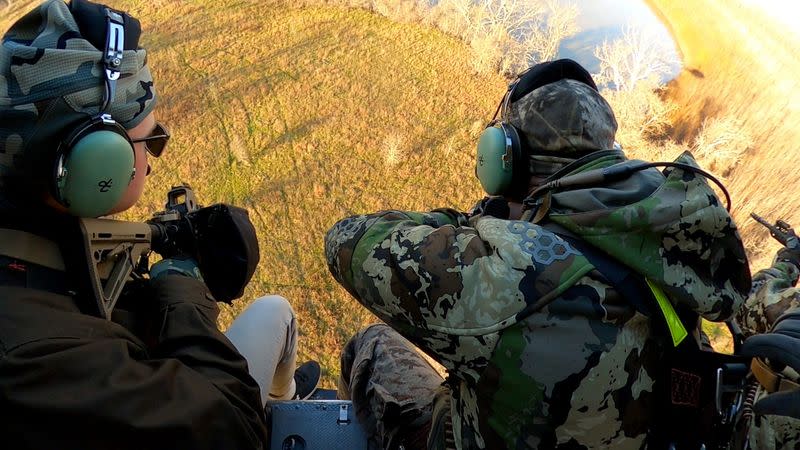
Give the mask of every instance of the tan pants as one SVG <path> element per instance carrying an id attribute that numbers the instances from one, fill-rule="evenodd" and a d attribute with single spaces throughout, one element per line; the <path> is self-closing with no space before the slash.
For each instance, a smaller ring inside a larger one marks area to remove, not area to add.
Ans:
<path id="1" fill-rule="evenodd" d="M 271 295 L 257 299 L 236 318 L 225 334 L 247 360 L 250 374 L 260 386 L 262 404 L 269 400 L 291 399 L 295 393 L 294 373 L 296 364 L 298 334 L 294 312 L 288 301 L 281 296 Z"/>

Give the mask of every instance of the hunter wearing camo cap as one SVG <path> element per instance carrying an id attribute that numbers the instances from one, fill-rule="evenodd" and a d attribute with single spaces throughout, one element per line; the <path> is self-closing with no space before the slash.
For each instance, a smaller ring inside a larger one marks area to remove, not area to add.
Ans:
<path id="1" fill-rule="evenodd" d="M 552 192 L 545 213 L 535 223 L 521 220 L 521 198 L 497 197 L 505 208 L 464 213 L 449 208 L 425 212 L 385 211 L 341 219 L 326 234 L 325 249 L 330 272 L 356 299 L 386 323 L 363 329 L 347 343 L 341 358 L 340 396 L 351 399 L 376 448 L 456 448 L 460 449 L 643 448 L 655 413 L 654 382 L 666 334 L 654 339 L 650 320 L 636 300 L 621 292 L 625 287 L 605 276 L 609 266 L 622 267 L 651 298 L 657 291 L 686 316 L 671 339 L 696 345 L 700 335 L 697 317 L 719 322 L 730 318 L 743 302 L 750 286 L 749 269 L 736 225 L 704 178 L 689 170 L 673 169 L 663 172 L 651 167 L 621 179 Z M 631 163 L 614 143 L 617 121 L 588 74 L 574 62 L 559 61 L 538 66 L 555 76 L 535 89 L 509 96 L 509 104 L 502 118 L 517 129 L 529 152 L 531 190 L 547 180 Z M 416 352 L 415 345 L 447 369 L 446 381 Z M 686 152 L 676 162 L 697 167 L 691 155 Z M 563 77 L 564 67 L 586 75 Z"/>
<path id="2" fill-rule="evenodd" d="M 217 327 L 218 307 L 193 257 L 178 254 L 158 261 L 143 275 L 128 278 L 112 313 L 99 315 L 91 286 L 108 281 L 88 277 L 84 270 L 99 257 L 83 244 L 82 219 L 50 195 L 59 143 L 105 112 L 126 130 L 115 129 L 114 136 L 126 133 L 134 153 L 135 174 L 111 212 L 123 211 L 139 199 L 148 172 L 147 155 L 160 156 L 168 136 L 153 118 L 156 96 L 144 49 L 139 48 L 140 22 L 127 14 L 84 0 L 48 0 L 17 21 L 3 37 L 0 53 L 0 351 L 0 403 L 8 413 L 0 423 L 0 432 L 13 447 L 35 449 L 261 449 L 269 447 L 264 411 L 267 399 L 308 398 L 315 390 L 321 373 L 318 363 L 310 361 L 296 368 L 298 325 L 289 301 L 274 294 L 253 300 L 223 334 Z M 119 27 L 125 27 L 120 77 L 114 86 L 102 60 L 107 38 L 116 46 Z M 119 232 L 118 221 L 100 221 L 120 239 L 116 261 L 126 261 L 127 236 Z M 105 156 L 110 147 L 103 142 L 87 161 L 104 166 L 97 155 Z"/>
<path id="3" fill-rule="evenodd" d="M 106 35 L 101 5 L 79 0 L 67 4 L 61 0 L 48 0 L 19 20 L 3 36 L 0 48 L 0 211 L 37 210 L 44 205 L 55 162 L 56 149 L 61 139 L 90 118 L 99 114 L 104 100 L 105 76 L 103 61 Z M 115 95 L 106 111 L 126 129 L 133 130 L 151 115 L 156 103 L 156 93 L 147 63 L 147 51 L 139 47 L 141 28 L 138 20 L 127 15 L 123 57 Z M 136 175 L 129 186 L 130 191 L 114 210 L 121 211 L 132 205 L 141 193 L 147 171 L 146 155 L 136 153 Z"/>

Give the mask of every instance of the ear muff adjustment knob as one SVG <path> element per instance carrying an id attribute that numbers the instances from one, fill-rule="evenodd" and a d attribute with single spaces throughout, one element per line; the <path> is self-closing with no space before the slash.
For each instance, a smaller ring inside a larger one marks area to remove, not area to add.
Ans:
<path id="1" fill-rule="evenodd" d="M 58 164 L 56 176 L 56 184 L 58 199 L 66 208 L 70 214 L 81 217 L 97 217 L 107 214 L 122 198 L 134 174 L 134 154 L 130 141 L 116 131 L 100 130 L 89 133 L 78 139 Z"/>

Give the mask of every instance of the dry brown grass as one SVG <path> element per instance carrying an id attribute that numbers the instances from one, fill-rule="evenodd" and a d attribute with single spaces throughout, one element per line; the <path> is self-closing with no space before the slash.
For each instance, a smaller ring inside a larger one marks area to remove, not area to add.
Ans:
<path id="1" fill-rule="evenodd" d="M 762 227 L 747 217 L 753 210 L 773 220 L 779 217 L 800 225 L 800 199 L 796 193 L 800 135 L 800 84 L 797 75 L 800 71 L 800 42 L 762 12 L 741 4 L 736 0 L 649 0 L 669 25 L 683 55 L 686 69 L 670 87 L 669 96 L 679 107 L 674 115 L 674 137 L 691 142 L 704 125 L 715 119 L 734 120 L 753 140 L 749 149 L 730 154 L 728 185 L 734 199 L 734 216 L 742 229 L 754 271 L 765 266 L 777 247 Z M 714 153 L 742 147 L 742 142 L 718 145 Z"/>
<path id="2" fill-rule="evenodd" d="M 733 214 L 742 232 L 753 272 L 767 266 L 779 246 L 762 227 L 748 217 L 751 210 L 773 220 L 780 218 L 800 225 L 800 200 L 796 194 L 800 133 L 800 85 L 796 75 L 800 70 L 800 42 L 772 19 L 761 12 L 736 0 L 648 0 L 671 29 L 683 55 L 685 70 L 669 87 L 666 98 L 677 105 L 672 117 L 673 137 L 691 147 L 707 167 L 724 177 L 734 201 Z M 719 326 L 704 326 L 718 349 L 731 350 L 730 338 Z"/>
<path id="3" fill-rule="evenodd" d="M 338 355 L 346 340 L 361 326 L 377 320 L 337 285 L 326 269 L 323 250 L 323 235 L 336 220 L 351 214 L 390 208 L 421 210 L 452 205 L 467 209 L 482 193 L 472 175 L 476 137 L 470 127 L 487 119 L 505 89 L 505 81 L 497 75 L 477 76 L 471 68 L 471 50 L 460 41 L 426 26 L 396 23 L 367 11 L 332 7 L 299 7 L 291 3 L 228 0 L 206 1 L 110 1 L 111 5 L 138 14 L 146 31 L 145 42 L 161 99 L 156 113 L 174 135 L 165 158 L 151 162 L 154 170 L 140 206 L 125 216 L 131 219 L 144 219 L 163 207 L 164 195 L 171 185 L 183 180 L 193 185 L 202 203 L 227 202 L 247 207 L 258 231 L 262 260 L 244 299 L 275 292 L 290 298 L 301 325 L 300 360 L 318 359 L 324 368 L 326 386 L 332 386 L 338 373 Z M 225 328 L 249 300 L 241 300 L 223 311 L 220 324 Z M 8 17 L 0 25 L 7 29 Z"/>

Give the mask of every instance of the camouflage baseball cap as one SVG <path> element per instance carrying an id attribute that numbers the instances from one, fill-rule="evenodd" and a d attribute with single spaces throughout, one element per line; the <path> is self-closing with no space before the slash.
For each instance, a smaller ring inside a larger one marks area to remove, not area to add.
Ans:
<path id="1" fill-rule="evenodd" d="M 567 157 L 578 157 L 594 151 L 613 148 L 617 124 L 614 114 L 610 106 L 600 94 L 585 83 L 571 79 L 562 80 L 539 87 L 513 103 L 509 107 L 507 121 L 523 134 L 520 139 L 525 139 L 532 152 L 539 155 L 557 155 Z"/>
<path id="2" fill-rule="evenodd" d="M 0 210 L 32 201 L 42 197 L 42 190 L 52 174 L 55 152 L 61 139 L 90 117 L 99 114 L 103 103 L 105 87 L 103 56 L 105 25 L 94 21 L 104 7 L 84 0 L 75 0 L 69 5 L 62 0 L 47 0 L 16 22 L 4 35 L 0 47 Z M 153 110 L 157 98 L 148 66 L 146 51 L 138 47 L 139 23 L 135 18 L 125 15 L 126 40 L 114 99 L 106 112 L 126 128 L 134 128 Z M 11 199 L 11 193 L 24 192 L 28 193 L 27 198 Z"/>

